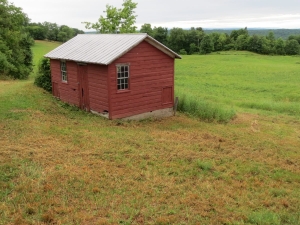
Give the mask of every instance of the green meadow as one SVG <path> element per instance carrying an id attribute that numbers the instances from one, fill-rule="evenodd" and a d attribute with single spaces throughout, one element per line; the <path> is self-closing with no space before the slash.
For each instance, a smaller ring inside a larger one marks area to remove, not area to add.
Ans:
<path id="1" fill-rule="evenodd" d="M 152 225 L 182 224 L 272 225 L 291 224 L 300 224 L 300 123 L 299 116 L 300 96 L 299 79 L 300 57 L 263 56 L 245 52 L 222 52 L 220 54 L 185 56 L 176 62 L 175 88 L 179 101 L 179 110 L 174 117 L 162 119 L 151 119 L 140 121 L 110 121 L 61 102 L 33 84 L 34 72 L 28 81 L 0 80 L 0 224 L 147 224 Z M 49 42 L 37 42 L 33 48 L 35 66 L 45 53 L 56 47 L 59 43 Z M 206 110 L 206 114 L 198 112 Z"/>
<path id="2" fill-rule="evenodd" d="M 177 61 L 176 68 L 176 94 L 182 98 L 193 99 L 197 101 L 206 103 L 213 107 L 241 112 L 265 113 L 274 115 L 279 113 L 286 115 L 298 116 L 300 113 L 300 78 L 299 74 L 300 68 L 300 57 L 282 56 L 265 56 L 247 52 L 222 52 L 217 54 L 186 56 L 181 61 Z"/>
<path id="3" fill-rule="evenodd" d="M 34 70 L 31 77 L 33 77 L 35 74 L 38 68 L 37 67 L 39 63 L 39 62 L 45 54 L 57 47 L 62 43 L 57 42 L 53 42 L 39 41 L 36 40 L 34 45 L 32 48 L 33 53 L 34 57 L 33 58 Z"/>

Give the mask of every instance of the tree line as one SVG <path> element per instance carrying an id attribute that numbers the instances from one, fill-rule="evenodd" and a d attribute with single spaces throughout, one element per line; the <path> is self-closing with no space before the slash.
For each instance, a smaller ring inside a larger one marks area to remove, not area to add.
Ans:
<path id="1" fill-rule="evenodd" d="M 300 35 L 300 29 L 263 29 L 249 28 L 248 31 L 249 35 L 267 36 L 270 33 L 268 32 L 273 32 L 276 39 L 281 38 L 285 40 L 287 40 L 289 36 L 294 35 Z M 233 30 L 236 30 L 234 29 L 204 29 L 206 34 L 217 33 L 226 33 L 230 35 Z"/>
<path id="2" fill-rule="evenodd" d="M 41 23 L 29 23 L 27 29 L 29 33 L 34 40 L 47 40 L 52 41 L 65 42 L 74 37 L 78 34 L 84 34 L 84 31 L 80 30 L 76 28 L 71 28 L 66 25 L 62 25 L 60 26 L 55 23 L 48 22 L 45 22 Z"/>
<path id="3" fill-rule="evenodd" d="M 295 55 L 300 54 L 300 35 L 290 35 L 287 40 L 280 38 L 275 38 L 274 34 L 271 30 L 266 36 L 258 35 L 250 35 L 247 28 L 234 30 L 229 34 L 227 33 L 221 33 L 215 32 L 208 34 L 200 27 L 196 28 L 193 27 L 187 31 L 181 28 L 175 28 L 168 30 L 168 28 L 158 27 L 152 28 L 151 24 L 143 24 L 140 30 L 141 33 L 146 33 L 173 50 L 182 54 L 207 54 L 212 52 L 234 50 L 245 50 L 261 54 L 272 55 Z"/>

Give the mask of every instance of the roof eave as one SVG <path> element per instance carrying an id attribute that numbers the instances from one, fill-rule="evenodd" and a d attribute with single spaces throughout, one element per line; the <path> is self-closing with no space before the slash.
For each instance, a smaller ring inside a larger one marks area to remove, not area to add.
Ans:
<path id="1" fill-rule="evenodd" d="M 173 51 L 171 49 L 159 42 L 155 39 L 152 37 L 148 35 L 147 36 L 145 39 L 145 41 L 146 41 L 150 44 L 157 48 L 168 55 L 173 58 L 182 59 L 182 57 L 180 55 Z"/>
<path id="2" fill-rule="evenodd" d="M 111 63 L 103 63 L 88 61 L 81 61 L 67 58 L 63 58 L 51 57 L 44 55 L 44 57 L 49 59 L 60 60 L 73 61 L 77 63 L 92 64 L 104 65 L 106 66 L 110 64 Z"/>

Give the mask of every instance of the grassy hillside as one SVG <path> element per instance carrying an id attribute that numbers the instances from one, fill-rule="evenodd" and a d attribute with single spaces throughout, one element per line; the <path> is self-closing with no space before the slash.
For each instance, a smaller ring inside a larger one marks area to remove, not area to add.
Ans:
<path id="1" fill-rule="evenodd" d="M 36 40 L 34 46 L 32 47 L 33 55 L 34 55 L 33 62 L 35 66 L 34 69 L 33 73 L 31 77 L 34 77 L 35 73 L 37 70 L 37 66 L 42 57 L 47 53 L 60 45 L 62 43 L 56 42 L 49 42 Z"/>
<path id="2" fill-rule="evenodd" d="M 66 105 L 55 99 L 49 94 L 34 86 L 31 81 L 0 81 L 0 224 L 279 224 L 300 224 L 300 156 L 299 152 L 300 140 L 300 121 L 295 114 L 273 112 L 265 114 L 265 110 L 257 109 L 252 111 L 238 105 L 239 98 L 233 94 L 233 100 L 227 95 L 218 92 L 216 88 L 207 95 L 208 100 L 238 108 L 237 118 L 226 124 L 208 123 L 179 114 L 174 117 L 161 120 L 148 120 L 137 122 L 109 121 L 102 118 Z M 228 62 L 232 66 L 215 68 L 217 56 L 192 56 L 177 63 L 176 83 L 178 88 L 194 95 L 198 95 L 199 82 L 194 77 L 193 68 L 202 65 L 203 69 L 196 69 L 197 73 L 211 74 L 215 79 L 206 78 L 207 87 L 212 87 L 217 84 L 216 78 L 224 85 L 226 80 L 236 80 L 226 78 L 232 74 L 246 74 L 246 78 L 251 80 L 246 61 L 250 63 L 252 68 L 261 67 L 260 63 L 270 62 L 273 57 L 267 57 L 264 61 L 255 55 L 228 55 Z M 293 65 L 294 58 L 286 58 L 286 65 Z M 259 100 L 260 92 L 252 97 Z M 284 56 L 273 65 L 285 60 Z M 241 88 L 248 82 L 241 82 Z M 235 94 L 238 88 L 233 85 Z M 187 89 L 188 82 L 191 88 Z"/>

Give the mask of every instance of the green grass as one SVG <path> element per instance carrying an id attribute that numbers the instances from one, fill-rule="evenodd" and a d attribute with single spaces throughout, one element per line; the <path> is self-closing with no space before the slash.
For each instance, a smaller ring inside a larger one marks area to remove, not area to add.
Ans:
<path id="1" fill-rule="evenodd" d="M 227 108 L 219 104 L 216 104 L 205 100 L 200 98 L 197 96 L 190 94 L 182 93 L 178 90 L 176 93 L 178 97 L 179 95 L 180 100 L 178 103 L 178 108 L 177 106 L 178 111 L 183 112 L 191 116 L 196 117 L 208 122 L 212 122 L 214 121 L 224 123 L 228 122 L 236 116 L 235 110 Z"/>
<path id="2" fill-rule="evenodd" d="M 221 108 L 236 109 L 237 113 L 234 119 L 226 123 L 209 123 L 178 112 L 175 117 L 160 120 L 154 119 L 139 121 L 110 121 L 60 102 L 47 93 L 33 85 L 33 80 L 27 81 L 0 81 L 0 224 L 169 224 L 300 224 L 300 164 L 300 122 L 297 116 L 284 112 L 267 111 L 263 109 L 248 109 L 234 104 L 236 96 L 232 98 L 219 96 L 217 87 L 210 95 L 203 96 L 211 104 L 219 103 Z M 177 65 L 176 83 L 180 77 L 186 86 L 190 82 L 191 89 L 186 88 L 184 93 L 202 97 L 197 91 L 194 83 L 198 79 L 187 77 L 191 68 L 189 61 L 206 62 L 207 65 L 213 65 L 217 57 L 226 57 L 221 55 L 184 57 Z M 244 61 L 255 61 L 259 68 L 260 56 L 245 53 L 239 56 L 231 52 L 228 59 Z M 228 69 L 225 65 L 222 69 L 224 74 L 235 73 L 234 69 Z M 296 59 L 283 57 L 277 62 L 292 60 Z M 266 57 L 269 65 L 273 57 Z M 40 51 L 45 55 L 41 41 Z M 214 71 L 213 67 L 207 68 L 207 72 Z M 215 91 L 220 100 L 213 96 Z M 258 101 L 260 95 L 255 95 Z M 205 82 L 210 83 L 208 78 Z"/>
<path id="3" fill-rule="evenodd" d="M 223 52 L 220 54 L 216 54 L 201 56 L 197 55 L 191 56 L 183 56 L 183 59 L 176 62 L 176 76 L 175 80 L 176 88 L 176 94 L 182 98 L 195 99 L 202 104 L 206 104 L 211 105 L 216 108 L 222 108 L 226 111 L 234 110 L 240 112 L 256 112 L 256 110 L 263 112 L 281 113 L 287 115 L 298 116 L 300 113 L 300 78 L 299 74 L 300 66 L 300 57 L 282 56 L 266 56 L 258 55 L 246 52 Z"/>
<path id="4" fill-rule="evenodd" d="M 44 55 L 52 50 L 56 47 L 57 47 L 62 43 L 57 42 L 53 42 L 39 41 L 36 40 L 34 45 L 32 48 L 33 54 L 33 58 L 34 70 L 31 76 L 32 79 L 35 75 L 37 70 L 37 66 L 39 62 L 43 57 Z"/>

